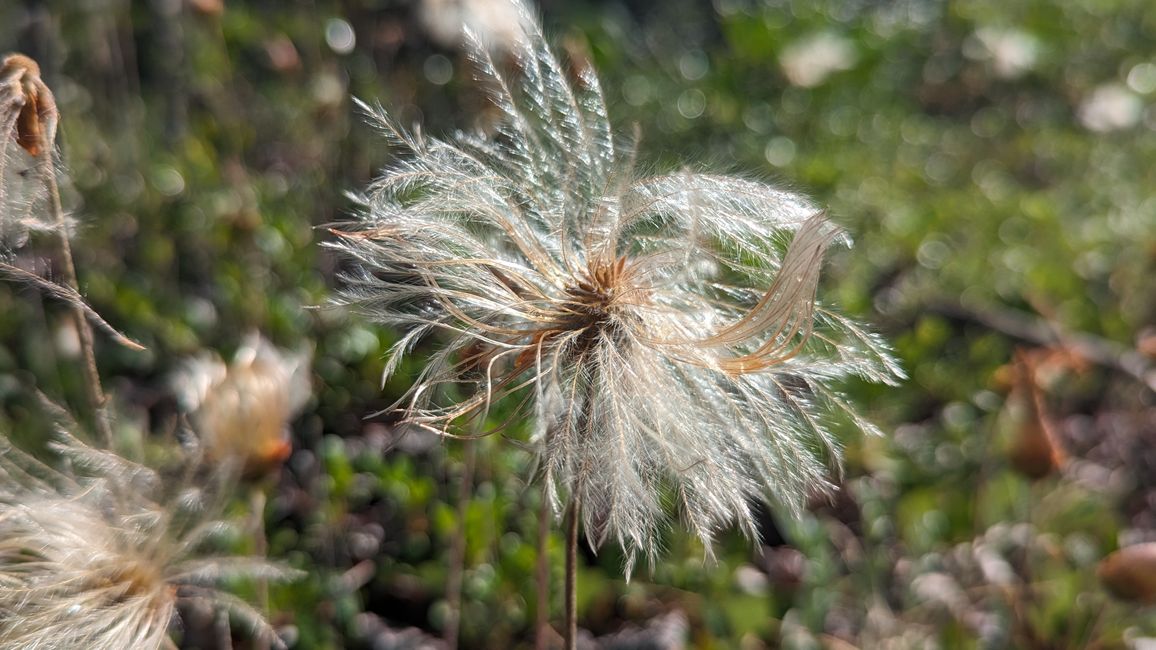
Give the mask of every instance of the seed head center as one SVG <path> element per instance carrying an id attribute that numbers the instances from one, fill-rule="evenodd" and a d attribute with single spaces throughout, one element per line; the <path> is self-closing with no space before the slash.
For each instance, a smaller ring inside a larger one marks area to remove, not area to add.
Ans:
<path id="1" fill-rule="evenodd" d="M 623 292 L 626 278 L 626 257 L 620 257 L 616 261 L 608 263 L 591 263 L 584 274 L 572 285 L 565 288 L 567 311 L 572 314 L 571 322 L 573 330 L 600 326 L 609 320 L 617 300 Z"/>

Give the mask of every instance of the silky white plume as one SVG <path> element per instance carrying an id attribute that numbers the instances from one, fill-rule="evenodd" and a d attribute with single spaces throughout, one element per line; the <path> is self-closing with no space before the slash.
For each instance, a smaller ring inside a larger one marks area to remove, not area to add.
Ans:
<path id="1" fill-rule="evenodd" d="M 613 137 L 598 79 L 589 65 L 559 63 L 531 20 L 530 28 L 513 73 L 503 73 L 480 44 L 474 50 L 481 80 L 504 118 L 492 136 L 461 133 L 444 140 L 405 130 L 381 109 L 369 112 L 402 153 L 368 191 L 357 222 L 338 230 L 334 245 L 351 259 L 341 301 L 404 333 L 387 362 L 387 374 L 426 335 L 437 335 L 439 344 L 401 404 L 407 421 L 441 430 L 484 414 L 501 399 L 532 419 L 542 470 L 556 503 L 577 499 L 587 535 L 595 545 L 612 538 L 628 550 L 654 555 L 670 497 L 692 530 L 705 540 L 732 521 L 754 535 L 750 500 L 769 497 L 796 510 L 808 494 L 827 487 L 827 469 L 840 453 L 829 427 L 832 414 L 845 413 L 869 430 L 832 386 L 850 375 L 891 383 L 902 375 L 881 339 L 814 300 L 827 245 L 846 239 L 817 206 L 797 194 L 748 180 L 685 172 L 643 177 L 634 171 L 634 146 Z"/>

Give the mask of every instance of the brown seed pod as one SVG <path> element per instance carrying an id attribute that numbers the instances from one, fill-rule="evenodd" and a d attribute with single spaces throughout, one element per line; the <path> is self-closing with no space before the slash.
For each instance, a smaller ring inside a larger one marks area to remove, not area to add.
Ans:
<path id="1" fill-rule="evenodd" d="M 1043 392 L 1036 380 L 1036 355 L 1031 352 L 1018 350 L 1012 365 L 1013 384 L 1008 398 L 1009 406 L 1013 405 L 1019 411 L 1015 433 L 1007 452 L 1009 460 L 1016 470 L 1031 479 L 1040 479 L 1062 468 L 1066 461 L 1066 456 L 1045 402 Z"/>
<path id="2" fill-rule="evenodd" d="M 1121 548 L 1101 561 L 1097 569 L 1097 575 L 1104 587 L 1114 596 L 1122 600 L 1147 604 L 1156 603 L 1156 542 L 1149 542 Z"/>
<path id="3" fill-rule="evenodd" d="M 38 156 L 52 146 L 59 117 L 53 94 L 40 77 L 40 67 L 33 59 L 21 54 L 10 54 L 4 57 L 0 69 L 0 96 L 14 108 L 20 107 L 15 124 L 16 142 L 32 156 Z"/>

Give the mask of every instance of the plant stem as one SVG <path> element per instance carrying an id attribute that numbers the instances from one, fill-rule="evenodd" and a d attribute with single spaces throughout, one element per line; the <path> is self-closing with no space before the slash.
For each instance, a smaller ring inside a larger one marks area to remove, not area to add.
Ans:
<path id="1" fill-rule="evenodd" d="M 82 363 L 86 389 L 94 417 L 94 423 L 100 440 L 106 448 L 111 446 L 113 437 L 105 406 L 105 398 L 95 358 L 93 332 L 86 317 L 84 309 L 74 304 L 73 313 L 82 352 Z M 58 232 L 58 240 L 62 275 L 67 286 L 79 294 L 79 286 L 60 195 L 52 160 L 52 146 L 46 146 L 41 154 L 41 172 L 49 197 L 50 205 Z"/>
<path id="2" fill-rule="evenodd" d="M 448 610 L 445 633 L 446 646 L 451 650 L 457 648 L 459 644 L 461 621 L 462 588 L 465 567 L 466 543 L 466 521 L 469 503 L 473 487 L 478 440 L 468 439 L 463 441 L 463 453 L 462 474 L 457 497 L 457 527 L 453 540 L 446 587 Z"/>
<path id="3" fill-rule="evenodd" d="M 993 307 L 973 308 L 949 301 L 923 302 L 920 308 L 952 318 L 974 322 L 1011 337 L 1042 346 L 1056 346 L 1069 349 L 1088 361 L 1120 372 L 1142 383 L 1156 392 L 1156 364 L 1136 350 L 1085 332 L 1068 332 L 1057 323 L 1016 310 Z"/>
<path id="4" fill-rule="evenodd" d="M 1087 631 L 1083 643 L 1079 646 L 1072 646 L 1088 648 L 1093 647 L 1097 647 L 1101 644 L 1096 643 L 1096 637 L 1105 618 L 1105 612 L 1110 602 L 1106 600 L 1102 600 L 1092 615 L 1092 617 L 1087 626 Z"/>
<path id="5" fill-rule="evenodd" d="M 572 499 L 567 521 L 565 596 L 565 642 L 564 649 L 569 650 L 577 650 L 577 557 L 578 533 L 580 514 L 580 498 L 575 494 Z"/>
<path id="6" fill-rule="evenodd" d="M 263 559 L 267 557 L 268 543 L 265 527 L 264 513 L 267 501 L 266 495 L 260 487 L 254 486 L 250 496 L 250 514 L 253 518 L 252 523 L 252 531 L 254 542 L 254 556 Z M 261 615 L 268 617 L 270 612 L 269 599 L 269 584 L 267 579 L 259 578 L 256 582 L 256 603 Z M 266 634 L 256 635 L 253 642 L 255 650 L 269 650 L 271 646 L 271 641 Z"/>
<path id="7" fill-rule="evenodd" d="M 536 593 L 537 598 L 535 632 L 535 650 L 548 650 L 551 630 L 549 624 L 549 608 L 550 598 L 549 585 L 550 579 L 549 540 L 552 521 L 550 509 L 550 501 L 545 486 L 543 486 L 538 512 L 538 538 L 537 542 Z"/>

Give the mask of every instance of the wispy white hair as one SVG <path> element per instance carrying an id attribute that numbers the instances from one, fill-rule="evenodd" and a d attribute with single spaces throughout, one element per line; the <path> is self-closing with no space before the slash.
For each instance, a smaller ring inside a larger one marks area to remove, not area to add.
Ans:
<path id="1" fill-rule="evenodd" d="M 399 159 L 368 189 L 357 222 L 337 230 L 335 246 L 352 260 L 340 301 L 404 333 L 387 359 L 386 374 L 424 337 L 437 332 L 441 346 L 430 358 L 401 404 L 407 421 L 445 431 L 505 398 L 532 417 L 542 471 L 556 504 L 578 499 L 587 536 L 596 547 L 610 537 L 627 549 L 627 572 L 638 549 L 653 557 L 670 495 L 691 529 L 705 541 L 732 521 L 755 535 L 750 499 L 770 497 L 796 511 L 809 493 L 826 488 L 828 466 L 839 458 L 839 444 L 829 429 L 832 414 L 846 413 L 865 430 L 872 431 L 832 386 L 850 375 L 892 384 L 903 375 L 879 337 L 814 300 L 822 261 L 829 243 L 847 240 L 816 205 L 796 193 L 739 178 L 684 172 L 644 177 L 635 173 L 633 145 L 613 137 L 598 79 L 588 64 L 558 62 L 532 20 L 512 74 L 501 72 L 484 47 L 474 47 L 479 76 L 503 117 L 494 136 L 460 133 L 443 140 L 404 129 L 382 110 L 366 109 L 400 151 Z"/>

